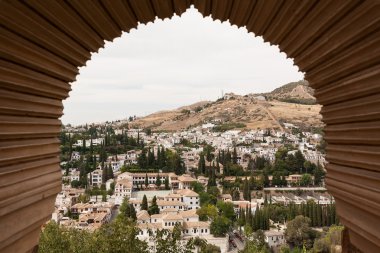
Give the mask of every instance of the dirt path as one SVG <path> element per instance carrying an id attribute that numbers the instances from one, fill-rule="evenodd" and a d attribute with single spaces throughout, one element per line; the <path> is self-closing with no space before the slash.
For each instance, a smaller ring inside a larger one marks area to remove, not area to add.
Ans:
<path id="1" fill-rule="evenodd" d="M 284 131 L 284 129 L 278 121 L 270 111 L 270 110 L 265 107 L 266 106 L 260 105 L 259 105 L 269 116 L 278 126 L 283 133 Z"/>

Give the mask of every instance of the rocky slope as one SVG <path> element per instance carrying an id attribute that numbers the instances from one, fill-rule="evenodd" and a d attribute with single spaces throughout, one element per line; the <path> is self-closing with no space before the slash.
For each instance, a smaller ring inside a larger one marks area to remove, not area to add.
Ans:
<path id="1" fill-rule="evenodd" d="M 238 123 L 237 127 L 248 129 L 263 129 L 267 128 L 282 129 L 282 122 L 293 123 L 305 128 L 323 126 L 320 113 L 321 106 L 315 104 L 315 99 L 312 95 L 313 91 L 305 80 L 287 84 L 269 93 L 257 94 L 250 94 L 243 96 L 230 93 L 225 95 L 224 98 L 213 101 L 202 101 L 188 106 L 184 106 L 174 110 L 157 112 L 145 117 L 139 118 L 131 123 L 132 125 L 145 128 L 149 127 L 155 130 L 177 131 L 209 122 L 213 122 L 217 124 L 223 124 Z"/>

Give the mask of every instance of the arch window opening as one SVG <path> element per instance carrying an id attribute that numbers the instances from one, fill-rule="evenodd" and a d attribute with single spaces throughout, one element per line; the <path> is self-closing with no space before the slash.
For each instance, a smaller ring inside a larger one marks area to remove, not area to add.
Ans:
<path id="1" fill-rule="evenodd" d="M 162 224 L 159 219 L 145 218 L 147 210 L 144 197 L 152 191 L 160 194 L 171 189 L 175 195 L 160 198 L 168 202 L 166 207 L 161 207 L 162 220 L 166 220 L 167 210 L 175 210 L 181 220 L 177 222 L 165 221 L 162 228 L 173 227 L 184 222 L 186 226 L 199 221 L 199 215 L 189 219 L 181 216 L 182 210 L 205 209 L 208 203 L 191 201 L 200 194 L 193 191 L 191 196 L 181 194 L 181 190 L 194 187 L 188 183 L 199 184 L 210 192 L 219 184 L 225 194 L 232 196 L 229 203 L 214 194 L 219 204 L 233 209 L 235 222 L 229 222 L 229 226 L 246 225 L 255 231 L 259 229 L 270 232 L 269 218 L 285 234 L 286 224 L 300 215 L 305 218 L 310 230 L 339 224 L 336 214 L 334 200 L 324 187 L 325 161 L 322 136 L 323 124 L 319 115 L 320 107 L 313 96 L 313 91 L 298 70 L 275 47 L 267 45 L 244 30 L 235 28 L 228 24 L 205 19 L 194 9 L 190 9 L 180 17 L 167 21 L 157 21 L 137 29 L 106 45 L 81 72 L 77 82 L 73 84 L 72 97 L 65 102 L 66 109 L 63 121 L 77 124 L 64 124 L 62 130 L 62 170 L 65 190 L 86 188 L 87 204 L 92 205 L 109 205 L 108 215 L 112 217 L 112 204 L 121 204 L 119 216 L 130 216 L 130 209 L 126 212 L 124 207 L 129 199 L 140 203 L 134 207 L 138 228 L 146 229 L 145 224 Z M 248 215 L 259 217 L 261 212 L 266 213 L 261 225 L 241 220 Z M 280 80 L 284 83 L 287 78 L 301 79 L 267 92 L 260 91 L 269 88 Z M 265 201 L 262 211 L 252 208 L 236 208 L 240 203 L 256 206 L 260 205 L 261 201 Z M 194 228 L 193 233 L 202 235 L 207 234 L 208 228 Z M 147 204 L 159 210 L 160 200 L 153 203 L 152 196 Z M 108 120 L 112 113 L 121 113 L 118 120 Z M 159 112 L 162 106 L 182 108 Z M 212 227 L 216 218 L 207 220 L 205 226 Z M 276 210 L 277 206 L 282 206 L 282 213 L 268 215 Z M 141 106 L 151 111 L 144 117 Z M 199 177 L 205 177 L 208 182 L 203 186 Z M 267 87 L 253 83 L 271 83 Z M 98 117 L 104 122 L 94 123 Z M 179 185 L 173 185 L 171 181 L 179 181 Z M 76 226 L 74 220 L 67 227 Z M 77 180 L 72 180 L 71 174 L 75 174 Z M 172 178 L 173 174 L 180 177 L 176 180 Z M 211 228 L 213 236 L 219 236 Z M 89 116 L 93 121 L 84 121 Z M 218 206 L 218 213 L 224 209 Z M 150 240 L 147 234 L 143 239 Z M 250 62 L 250 67 L 245 67 Z"/>
<path id="2" fill-rule="evenodd" d="M 80 2 L 45 3 L 3 2 L 1 10 L 5 45 L 2 49 L 3 84 L 0 95 L 1 140 L 0 177 L 5 206 L 0 206 L 0 222 L 7 234 L 0 236 L 0 252 L 30 251 L 40 237 L 38 252 L 63 251 L 54 248 L 64 244 L 74 252 L 96 247 L 101 251 L 115 251 L 113 244 L 135 252 L 157 251 L 161 245 L 155 245 L 177 234 L 178 247 L 192 248 L 190 237 L 197 236 L 224 252 L 250 244 L 251 232 L 264 240 L 263 247 L 295 247 L 318 251 L 321 247 L 370 252 L 379 247 L 377 202 L 378 128 L 377 72 L 372 70 L 379 60 L 373 46 L 380 23 L 374 18 L 372 24 L 367 22 L 379 6 L 372 2 L 319 3 L 296 6 L 289 3 L 278 5 L 262 2 L 173 1 L 165 0 L 161 2 L 139 1 L 94 3 L 94 7 L 89 9 Z M 79 68 L 103 45 L 105 41 L 110 41 L 83 67 L 74 83 Z M 73 85 L 70 99 L 64 101 L 65 112 L 61 126 L 62 102 Z M 11 222 L 23 215 L 29 219 L 10 227 Z M 45 223 L 41 232 L 39 224 L 51 217 L 52 221 Z M 263 35 L 264 40 L 279 46 L 271 46 L 255 35 Z M 119 244 L 112 243 L 117 238 L 122 238 Z M 301 235 L 296 230 L 300 227 L 304 228 Z M 129 31 L 116 40 L 122 31 Z M 122 233 L 129 230 L 128 239 Z M 50 213 L 54 201 L 55 211 Z"/>

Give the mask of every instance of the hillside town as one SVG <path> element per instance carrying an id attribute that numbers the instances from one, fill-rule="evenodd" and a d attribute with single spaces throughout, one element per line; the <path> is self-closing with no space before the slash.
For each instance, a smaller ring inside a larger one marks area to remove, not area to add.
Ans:
<path id="1" fill-rule="evenodd" d="M 180 241 L 185 242 L 195 237 L 205 241 L 211 247 L 215 247 L 218 252 L 236 252 L 244 249 L 255 231 L 262 232 L 267 248 L 275 252 L 287 245 L 286 234 L 287 224 L 300 213 L 312 220 L 310 225 L 319 229 L 338 223 L 335 210 L 334 200 L 324 189 L 324 170 L 325 162 L 322 134 L 303 131 L 293 124 L 284 123 L 284 131 L 272 129 L 254 130 L 220 130 L 217 124 L 209 122 L 186 130 L 175 132 L 155 132 L 150 129 L 138 129 L 128 128 L 128 120 L 95 125 L 74 127 L 65 125 L 62 130 L 61 141 L 62 192 L 57 196 L 55 208 L 52 219 L 62 227 L 91 231 L 95 231 L 123 215 L 133 220 L 138 229 L 137 238 L 148 243 L 149 247 L 154 248 L 156 238 L 151 236 L 162 230 L 173 231 L 180 226 L 181 236 Z"/>

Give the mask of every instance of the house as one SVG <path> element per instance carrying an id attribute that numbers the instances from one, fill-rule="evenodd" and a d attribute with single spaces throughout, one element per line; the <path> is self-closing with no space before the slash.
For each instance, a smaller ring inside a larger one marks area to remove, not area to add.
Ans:
<path id="1" fill-rule="evenodd" d="M 115 184 L 114 197 L 115 195 L 115 204 L 117 205 L 121 205 L 125 197 L 130 198 L 131 198 L 132 190 L 133 186 L 132 181 L 127 178 L 118 178 Z"/>
<path id="2" fill-rule="evenodd" d="M 272 230 L 268 231 L 265 231 L 264 234 L 265 238 L 264 236 L 265 243 L 266 242 L 270 248 L 275 247 L 282 245 L 286 243 L 285 236 L 283 231 L 277 231 Z"/>
<path id="3" fill-rule="evenodd" d="M 80 179 L 80 171 L 76 170 L 77 169 L 73 169 L 70 171 L 70 175 L 69 178 L 70 182 L 75 181 L 79 181 Z"/>
<path id="4" fill-rule="evenodd" d="M 103 182 L 102 179 L 103 172 L 102 169 L 97 169 L 87 174 L 89 184 L 93 186 L 95 186 L 100 187 Z"/>
<path id="5" fill-rule="evenodd" d="M 158 214 L 150 215 L 144 210 L 137 213 L 137 225 L 140 231 L 137 237 L 141 240 L 149 240 L 149 229 L 154 233 L 158 230 L 167 229 L 172 230 L 176 224 L 182 225 L 183 229 L 183 236 L 198 236 L 200 237 L 210 235 L 210 222 L 205 222 L 199 221 L 199 217 L 196 213 L 196 210 L 182 211 L 171 211 L 173 210 L 165 211 L 167 210 L 162 211 Z"/>
<path id="6" fill-rule="evenodd" d="M 196 209 L 200 208 L 200 205 L 199 194 L 189 189 L 182 189 L 176 191 L 176 194 L 181 196 L 182 201 L 186 206 L 186 210 Z"/>
<path id="7" fill-rule="evenodd" d="M 197 181 L 196 179 L 187 174 L 185 174 L 178 177 L 179 184 L 178 185 L 179 190 L 180 189 L 191 189 L 192 187 L 191 185 L 192 183 Z"/>

